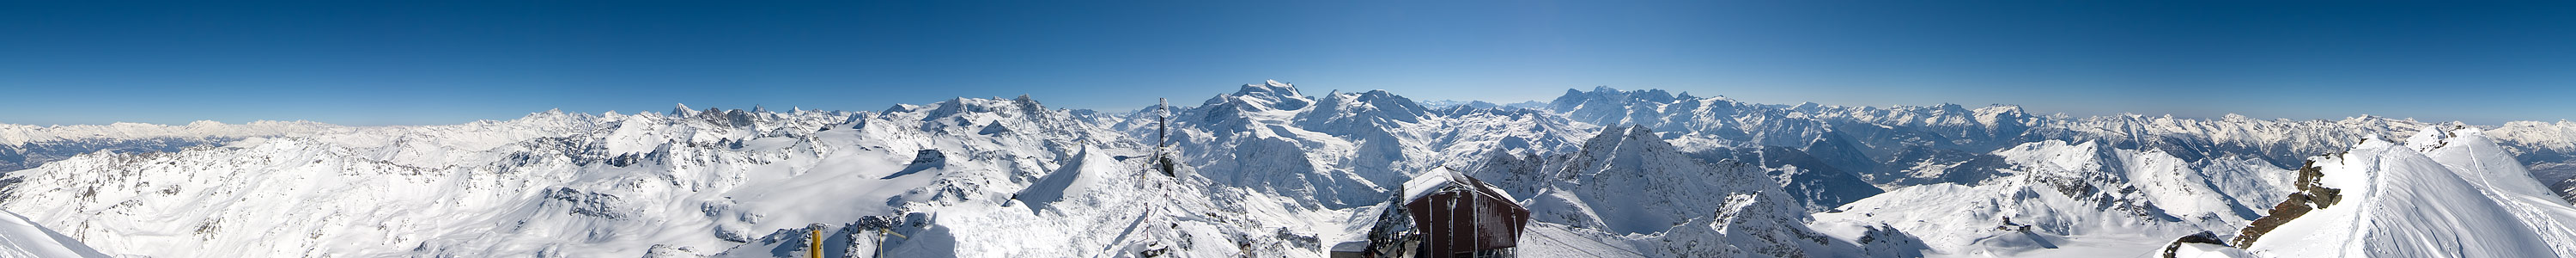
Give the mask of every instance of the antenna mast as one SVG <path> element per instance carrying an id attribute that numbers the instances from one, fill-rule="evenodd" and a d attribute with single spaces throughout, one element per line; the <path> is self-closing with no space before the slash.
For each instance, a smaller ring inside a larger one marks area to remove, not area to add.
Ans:
<path id="1" fill-rule="evenodd" d="M 1168 100 L 1164 98 L 1158 98 L 1158 108 L 1157 148 L 1168 147 L 1167 137 L 1169 116 L 1170 116 Z"/>

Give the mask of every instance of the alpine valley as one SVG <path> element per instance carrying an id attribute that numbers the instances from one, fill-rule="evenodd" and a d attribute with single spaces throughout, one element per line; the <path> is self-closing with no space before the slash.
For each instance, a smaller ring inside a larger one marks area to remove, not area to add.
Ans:
<path id="1" fill-rule="evenodd" d="M 1516 254 L 1529 257 L 2305 257 L 2576 257 L 2576 122 L 2517 122 L 2483 125 L 2363 116 L 2331 121 L 2126 115 L 2079 117 L 2030 113 L 2010 105 L 1857 107 L 1814 104 L 1761 104 L 1658 90 L 1575 89 L 1547 102 L 1417 101 L 1386 91 L 1310 93 L 1272 80 L 1243 86 L 1192 105 L 1163 104 L 1108 111 L 1051 108 L 1032 98 L 962 98 L 864 111 L 675 108 L 667 112 L 589 114 L 545 111 L 515 119 L 450 125 L 357 127 L 305 122 L 0 126 L 0 211 L 0 255 L 62 257 L 805 257 L 818 237 L 826 257 L 1326 257 L 1338 244 L 1367 240 L 1372 224 L 1417 175 L 1453 171 L 1488 183 L 1530 212 Z"/>

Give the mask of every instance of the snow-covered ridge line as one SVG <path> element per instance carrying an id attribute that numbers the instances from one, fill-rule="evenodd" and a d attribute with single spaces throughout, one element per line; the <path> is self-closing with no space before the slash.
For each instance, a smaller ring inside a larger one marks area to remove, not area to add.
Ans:
<path id="1" fill-rule="evenodd" d="M 1441 166 L 1469 172 L 1531 205 L 1541 235 L 1632 255 L 1735 254 L 1763 256 L 2077 255 L 2050 252 L 2093 244 L 2235 229 L 2283 198 L 2293 174 L 2273 164 L 2275 156 L 2347 150 L 2351 139 L 2378 137 L 2430 123 L 2373 117 L 2338 120 L 2183 119 L 2135 114 L 2080 118 L 2029 115 L 2016 106 L 1853 107 L 1740 103 L 1729 99 L 1602 88 L 1533 108 L 1427 105 L 1384 90 L 1304 94 L 1289 84 L 1272 81 L 1248 85 L 1171 112 L 1166 140 L 1159 107 L 1121 114 L 1048 108 L 1029 98 L 963 98 L 855 112 L 675 108 L 668 112 L 584 114 L 547 111 L 515 119 L 449 125 L 354 127 L 245 138 L 239 142 L 163 153 L 92 153 L 46 167 L 10 173 L 0 205 L 115 253 L 163 256 L 670 256 L 774 257 L 801 253 L 809 225 L 823 224 L 827 252 L 860 257 L 879 249 L 896 256 L 1042 257 L 1177 256 L 1320 256 L 1325 246 L 1354 237 L 1397 183 Z M 2515 123 L 2526 145 L 2497 136 L 2501 149 L 2521 155 L 2559 148 L 2572 123 Z M 1182 165 L 1174 176 L 1141 172 L 1163 150 Z"/>
<path id="2" fill-rule="evenodd" d="M 481 120 L 457 124 L 437 125 L 346 126 L 306 121 L 260 121 L 244 124 L 227 124 L 210 121 L 201 121 L 179 126 L 136 123 L 119 123 L 108 125 L 73 125 L 39 126 L 0 124 L 0 139 L 15 143 L 0 144 L 0 172 L 37 167 L 45 163 L 99 151 L 138 152 L 166 152 L 204 145 L 225 145 L 237 140 L 263 140 L 267 138 L 312 138 L 361 149 L 384 149 L 388 146 L 403 144 L 439 144 L 470 151 L 480 151 L 516 142 L 545 137 L 555 137 L 594 129 L 598 126 L 619 121 L 639 119 L 692 118 L 724 125 L 741 124 L 751 126 L 747 120 L 755 118 L 771 119 L 799 116 L 848 116 L 849 112 L 798 110 L 783 112 L 771 112 L 755 106 L 754 111 L 709 109 L 703 117 L 696 110 L 685 115 L 639 112 L 631 115 L 608 112 L 600 114 L 569 113 L 553 110 L 531 113 L 519 118 L 504 120 Z M 384 160 L 411 161 L 411 165 L 438 165 L 420 160 L 404 160 L 396 156 L 439 155 L 434 153 L 376 153 Z"/>
<path id="3" fill-rule="evenodd" d="M 2267 217 L 2231 242 L 2176 240 L 2163 254 L 2176 257 L 2299 257 L 2322 256 L 2469 257 L 2576 257 L 2576 229 L 2568 225 L 2576 220 L 2576 209 L 2542 186 L 2481 129 L 2456 125 L 2426 126 L 2402 143 L 2371 137 L 2346 152 L 2314 157 L 2301 174 L 2298 194 L 2274 208 L 2282 213 Z"/>
<path id="4" fill-rule="evenodd" d="M 99 139 L 186 138 L 237 138 L 308 135 L 332 133 L 351 133 L 362 130 L 405 129 L 433 130 L 452 129 L 461 126 L 574 122 L 614 117 L 659 114 L 651 112 L 638 112 L 622 115 L 614 111 L 596 114 L 567 113 L 556 109 L 530 113 L 522 117 L 503 120 L 478 120 L 458 124 L 428 125 L 350 126 L 308 121 L 284 121 L 262 120 L 239 124 L 202 120 L 181 125 L 123 122 L 100 125 L 50 125 L 44 126 L 0 123 L 0 147 L 42 142 Z M 769 116 L 790 116 L 810 112 L 846 114 L 838 111 L 818 111 L 798 109 L 785 112 L 773 112 L 757 106 L 748 111 L 739 109 L 729 110 L 712 108 L 702 111 L 675 111 L 667 115 L 693 117 L 700 113 L 724 114 L 728 112 Z"/>
<path id="5" fill-rule="evenodd" d="M 447 231 L 478 226 L 482 221 L 530 214 L 501 212 L 517 205 L 535 205 L 531 209 L 569 208 L 576 217 L 633 218 L 642 214 L 631 192 L 566 183 L 573 179 L 616 180 L 638 175 L 597 171 L 730 154 L 739 161 L 756 161 L 782 154 L 757 152 L 705 153 L 703 147 L 741 148 L 767 145 L 744 141 L 756 137 L 791 137 L 845 120 L 831 112 L 761 113 L 748 119 L 757 124 L 726 124 L 734 117 L 682 117 L 654 113 L 591 115 L 547 111 L 512 120 L 425 126 L 342 127 L 320 131 L 246 138 L 242 141 L 165 153 L 89 153 L 40 168 L 10 172 L 6 205 L 27 212 L 48 225 L 77 225 L 63 231 L 121 254 L 178 256 L 177 251 L 217 256 L 376 253 L 366 246 L 407 245 L 414 252 L 444 253 L 477 237 L 435 238 L 490 230 Z M 358 244 L 325 239 L 266 238 L 258 230 L 307 230 L 314 235 L 332 235 L 391 242 Z M 470 247 L 483 254 L 526 251 L 513 246 Z M 197 236 L 186 240 L 129 236 L 129 232 Z M 714 183 L 682 184 L 676 174 L 671 187 L 704 188 Z M 524 232 L 507 236 L 544 237 L 552 233 Z M 292 202 L 276 202 L 283 196 L 307 196 Z M 371 224 L 364 228 L 342 228 L 350 223 Z M 368 219 L 349 218 L 364 213 Z"/>
<path id="6" fill-rule="evenodd" d="M 2503 125 L 2468 125 L 2458 122 L 2432 122 L 2364 115 L 2335 120 L 2258 119 L 2232 114 L 2213 119 L 2178 118 L 2170 115 L 2125 114 L 2079 117 L 2062 114 L 2030 115 L 2018 106 L 1994 105 L 1972 109 L 1958 105 L 1868 107 L 1835 106 L 1810 103 L 1791 105 L 1745 103 L 1722 97 L 1696 97 L 1657 90 L 1621 90 L 1600 86 L 1591 91 L 1571 90 L 1546 108 L 1579 122 L 1601 125 L 1646 125 L 1686 148 L 1777 146 L 1803 150 L 1886 188 L 1943 181 L 1919 177 L 1945 174 L 1934 170 L 1958 167 L 1984 153 L 2024 143 L 2048 140 L 2099 141 L 2115 149 L 2159 149 L 2187 161 L 2232 157 L 2255 158 L 2282 169 L 2296 166 L 2307 156 L 2342 151 L 2362 137 L 2397 138 L 2429 125 L 2462 125 L 2490 130 L 2492 137 L 2533 170 L 2536 178 L 2546 182 L 2576 182 L 2576 157 L 2576 122 L 2511 121 Z M 2576 183 L 2571 183 L 2559 189 L 2576 189 Z"/>

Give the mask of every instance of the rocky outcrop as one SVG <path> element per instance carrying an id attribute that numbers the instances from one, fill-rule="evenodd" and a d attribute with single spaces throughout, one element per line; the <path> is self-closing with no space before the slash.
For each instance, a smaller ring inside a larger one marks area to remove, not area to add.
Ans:
<path id="1" fill-rule="evenodd" d="M 2160 257 L 2169 258 L 2176 258 L 2178 253 L 2187 245 L 2198 244 L 2221 245 L 2225 245 L 2221 239 L 2211 232 L 2205 231 L 2191 235 L 2184 236 L 2170 242 L 2159 251 Z"/>
<path id="2" fill-rule="evenodd" d="M 2295 184 L 2298 191 L 2291 194 L 2288 199 L 2272 207 L 2265 217 L 2256 219 L 2229 242 L 2231 246 L 2243 247 L 2262 237 L 2267 233 L 2283 224 L 2300 217 L 2315 209 L 2322 209 L 2338 203 L 2342 197 L 2340 190 L 2321 186 L 2319 182 L 2323 175 L 2319 166 L 2312 161 L 2302 165 Z"/>

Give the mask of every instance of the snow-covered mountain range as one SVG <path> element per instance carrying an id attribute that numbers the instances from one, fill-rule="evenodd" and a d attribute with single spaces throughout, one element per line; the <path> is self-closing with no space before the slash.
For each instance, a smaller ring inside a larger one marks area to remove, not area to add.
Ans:
<path id="1" fill-rule="evenodd" d="M 1152 105 L 1133 111 L 1056 110 L 1030 98 L 956 99 L 870 111 L 675 109 L 669 112 L 586 114 L 546 111 L 511 120 L 425 126 L 350 127 L 307 122 L 231 124 L 64 126 L 0 126 L 0 207 L 108 255 L 162 257 L 311 256 L 804 257 L 809 239 L 821 235 L 829 257 L 1117 257 L 1322 256 L 1332 244 L 1360 239 L 1404 181 L 1442 167 L 1465 172 L 1517 197 L 1535 218 L 1523 255 L 1649 257 L 1844 257 L 2145 255 L 2301 256 L 2327 250 L 2349 254 L 2423 255 L 2427 249 L 2384 249 L 2367 246 L 2447 247 L 2496 255 L 2576 257 L 2576 232 L 2561 222 L 2576 218 L 2576 122 L 2517 122 L 2488 126 L 2363 116 L 2338 120 L 2038 115 L 2007 105 L 1862 107 L 1761 104 L 1653 90 L 1575 90 L 1541 103 L 1418 102 L 1387 91 L 1307 93 L 1273 81 L 1246 85 L 1191 106 Z M 2529 233 L 2528 241 L 2457 241 L 2471 227 Z M 2205 231 L 2207 239 L 2255 239 L 2241 243 L 2173 241 Z M 2342 201 L 2312 206 L 2328 187 Z M 2305 207 L 2304 216 L 2282 218 L 2283 205 Z M 1156 167 L 1163 156 L 1177 164 L 1168 175 Z M 2431 209 L 2424 204 L 2466 204 L 2474 207 Z"/>

